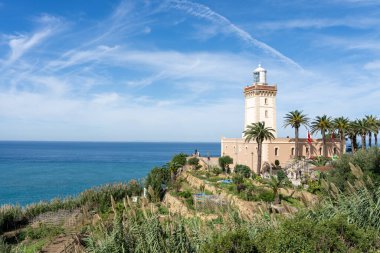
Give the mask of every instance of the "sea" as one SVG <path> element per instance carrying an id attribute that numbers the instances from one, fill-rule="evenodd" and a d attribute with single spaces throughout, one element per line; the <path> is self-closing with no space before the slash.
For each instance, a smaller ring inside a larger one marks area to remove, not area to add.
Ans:
<path id="1" fill-rule="evenodd" d="M 110 183 L 127 182 L 132 179 L 143 179 L 152 168 L 164 165 L 177 153 L 193 154 L 197 150 L 201 155 L 220 156 L 220 143 L 177 143 L 147 142 L 48 142 L 26 141 L 0 141 L 0 206 L 6 204 L 18 204 L 22 206 L 35 202 L 50 200 L 57 197 L 62 198 L 75 195 L 89 188 Z"/>

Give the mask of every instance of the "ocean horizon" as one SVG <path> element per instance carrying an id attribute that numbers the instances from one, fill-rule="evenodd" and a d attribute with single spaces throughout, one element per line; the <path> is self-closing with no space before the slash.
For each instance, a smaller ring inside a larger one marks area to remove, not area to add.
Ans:
<path id="1" fill-rule="evenodd" d="M 135 142 L 81 141 L 0 141 L 0 205 L 8 204 L 24 206 L 31 203 L 42 201 L 48 201 L 56 197 L 63 198 L 76 195 L 86 189 L 110 183 L 127 182 L 132 179 L 143 179 L 152 168 L 167 164 L 174 154 L 181 153 L 192 154 L 196 149 L 201 155 L 220 156 L 220 143 L 216 142 Z"/>

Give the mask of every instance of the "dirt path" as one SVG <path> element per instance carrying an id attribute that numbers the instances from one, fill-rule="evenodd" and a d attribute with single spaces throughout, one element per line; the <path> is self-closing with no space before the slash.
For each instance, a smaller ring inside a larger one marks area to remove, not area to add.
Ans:
<path id="1" fill-rule="evenodd" d="M 42 249 L 41 253 L 68 253 L 75 252 L 75 238 L 72 236 L 74 235 L 61 235 L 57 237 L 56 237 L 53 241 Z"/>

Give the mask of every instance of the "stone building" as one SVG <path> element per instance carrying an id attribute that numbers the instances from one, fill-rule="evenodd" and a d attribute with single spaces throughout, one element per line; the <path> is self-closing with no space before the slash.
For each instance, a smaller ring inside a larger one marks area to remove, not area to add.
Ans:
<path id="1" fill-rule="evenodd" d="M 275 160 L 279 160 L 280 164 L 284 167 L 291 162 L 295 154 L 295 142 L 294 138 L 289 138 L 277 137 L 276 107 L 277 85 L 268 85 L 266 76 L 267 71 L 259 65 L 254 71 L 254 82 L 244 88 L 245 106 L 245 110 L 244 131 L 249 124 L 260 122 L 265 122 L 265 126 L 275 129 L 275 139 L 271 141 L 264 141 L 262 153 L 262 165 L 266 164 L 273 164 Z M 243 164 L 248 166 L 254 170 L 257 166 L 257 144 L 253 141 L 246 143 L 243 136 L 240 138 L 227 138 L 223 137 L 221 140 L 221 154 L 229 156 L 233 158 L 235 164 Z M 321 139 L 312 139 L 310 145 L 307 138 L 299 138 L 299 148 L 300 156 L 306 158 L 323 155 L 323 147 Z M 339 146 L 339 140 L 327 140 L 328 157 L 341 153 Z"/>

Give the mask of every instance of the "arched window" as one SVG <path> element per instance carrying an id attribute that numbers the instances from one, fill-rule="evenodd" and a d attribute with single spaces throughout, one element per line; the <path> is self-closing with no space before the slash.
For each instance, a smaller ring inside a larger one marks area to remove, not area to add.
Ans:
<path id="1" fill-rule="evenodd" d="M 334 155 L 338 154 L 337 153 L 337 148 L 335 146 L 333 150 Z"/>
<path id="2" fill-rule="evenodd" d="M 322 155 L 322 148 L 319 148 L 319 155 Z"/>
<path id="3" fill-rule="evenodd" d="M 269 111 L 265 110 L 265 117 L 268 118 L 268 112 Z"/>
<path id="4" fill-rule="evenodd" d="M 306 152 L 307 156 L 309 153 L 309 149 L 310 148 L 306 147 Z"/>
<path id="5" fill-rule="evenodd" d="M 275 156 L 278 156 L 278 151 L 279 151 L 277 147 L 275 149 Z"/>
<path id="6" fill-rule="evenodd" d="M 268 99 L 266 97 L 265 99 L 265 105 L 269 104 L 268 103 Z"/>
<path id="7" fill-rule="evenodd" d="M 294 154 L 295 148 L 293 148 L 295 147 L 291 148 L 291 155 L 294 156 Z"/>

